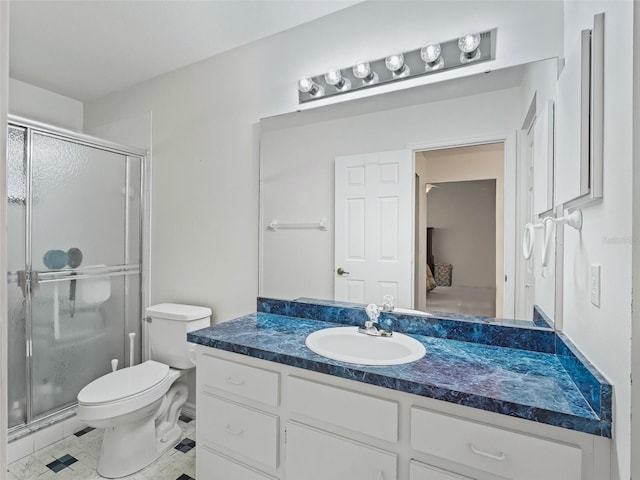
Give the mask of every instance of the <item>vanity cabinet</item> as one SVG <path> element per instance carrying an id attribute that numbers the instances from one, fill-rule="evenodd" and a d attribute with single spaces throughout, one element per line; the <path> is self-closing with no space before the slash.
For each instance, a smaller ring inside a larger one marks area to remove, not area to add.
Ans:
<path id="1" fill-rule="evenodd" d="M 436 400 L 198 345 L 197 390 L 197 479 L 202 480 L 500 480 L 507 478 L 522 480 L 609 480 L 609 440 L 591 435 Z"/>

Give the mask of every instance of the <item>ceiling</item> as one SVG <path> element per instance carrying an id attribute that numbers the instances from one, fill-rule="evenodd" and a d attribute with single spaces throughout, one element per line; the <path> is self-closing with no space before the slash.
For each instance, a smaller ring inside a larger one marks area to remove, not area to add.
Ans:
<path id="1" fill-rule="evenodd" d="M 85 102 L 177 69 L 345 8 L 363 0 L 288 0 L 284 1 L 264 0 L 71 0 L 12 0 L 10 6 L 10 77 Z"/>

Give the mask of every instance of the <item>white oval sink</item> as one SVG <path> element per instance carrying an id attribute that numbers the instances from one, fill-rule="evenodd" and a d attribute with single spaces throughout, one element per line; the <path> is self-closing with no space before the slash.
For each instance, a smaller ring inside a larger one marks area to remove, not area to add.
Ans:
<path id="1" fill-rule="evenodd" d="M 336 327 L 316 331 L 307 336 L 305 343 L 308 348 L 314 352 L 327 358 L 344 362 L 363 365 L 374 365 L 379 366 L 404 364 L 421 359 L 426 353 L 425 347 L 419 342 L 413 338 L 395 331 L 391 337 L 382 337 L 366 335 L 358 332 L 358 327 Z"/>

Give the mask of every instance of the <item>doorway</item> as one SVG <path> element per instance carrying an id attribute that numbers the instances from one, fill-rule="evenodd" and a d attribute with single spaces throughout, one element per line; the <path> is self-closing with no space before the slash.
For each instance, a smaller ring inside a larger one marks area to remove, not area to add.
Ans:
<path id="1" fill-rule="evenodd" d="M 498 317 L 503 316 L 504 282 L 504 142 L 475 145 L 415 152 L 415 170 L 419 179 L 416 191 L 416 226 L 415 283 L 416 288 L 415 303 L 417 309 Z"/>

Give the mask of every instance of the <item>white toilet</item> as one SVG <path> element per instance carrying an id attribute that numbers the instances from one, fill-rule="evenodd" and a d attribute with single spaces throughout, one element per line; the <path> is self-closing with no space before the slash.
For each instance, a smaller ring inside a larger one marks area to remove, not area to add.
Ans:
<path id="1" fill-rule="evenodd" d="M 146 308 L 148 338 L 150 349 L 150 360 L 135 366 L 124 368 L 100 377 L 83 388 L 78 395 L 78 419 L 92 427 L 105 430 L 97 471 L 100 475 L 107 478 L 118 478 L 137 472 L 151 463 L 181 440 L 182 432 L 177 422 L 181 409 L 188 397 L 187 385 L 177 380 L 195 367 L 195 346 L 186 341 L 187 332 L 210 326 L 211 309 L 203 307 L 165 303 Z"/>

